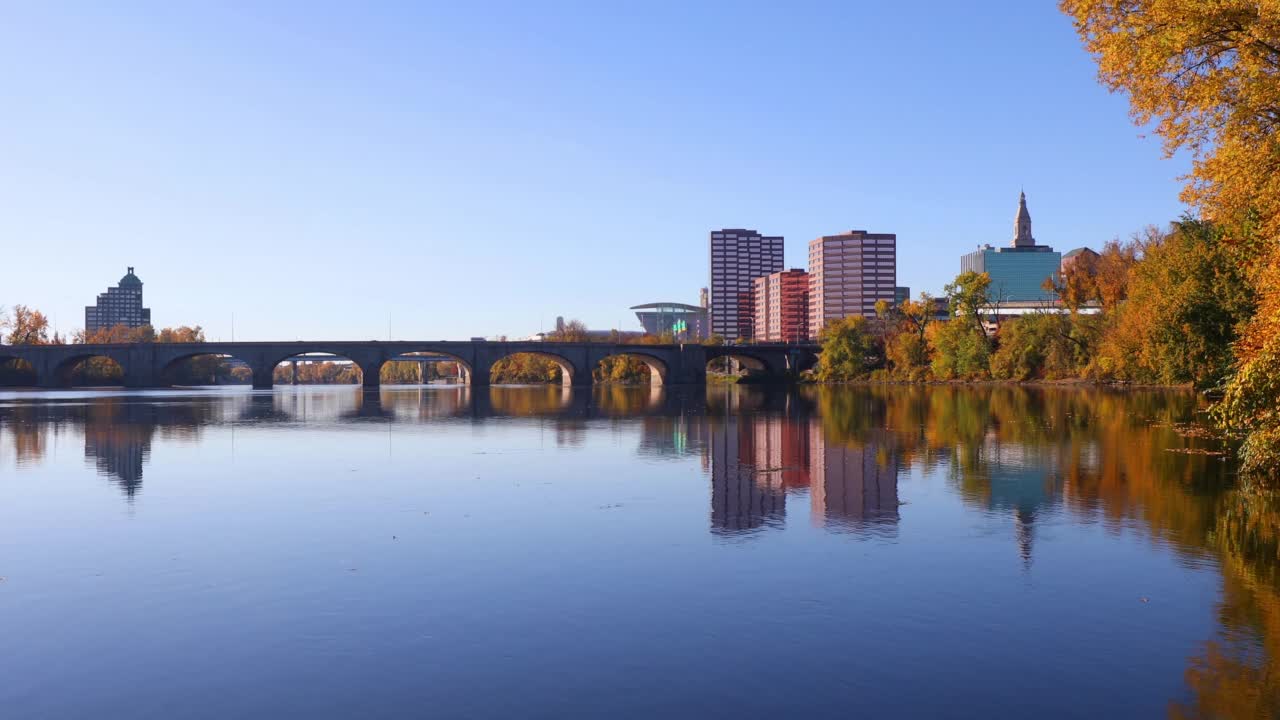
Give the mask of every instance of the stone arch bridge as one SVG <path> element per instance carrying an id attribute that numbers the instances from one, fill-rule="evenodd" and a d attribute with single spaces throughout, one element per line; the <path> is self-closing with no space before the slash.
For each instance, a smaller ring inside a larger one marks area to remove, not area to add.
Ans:
<path id="1" fill-rule="evenodd" d="M 279 363 L 311 354 L 329 354 L 355 363 L 361 371 L 364 387 L 378 387 L 381 366 L 410 354 L 429 353 L 460 364 L 465 380 L 473 385 L 489 385 L 491 367 L 503 358 L 519 353 L 533 353 L 558 363 L 566 385 L 591 386 L 592 371 L 601 360 L 613 356 L 631 356 L 648 365 L 653 382 L 668 384 L 705 384 L 709 361 L 731 356 L 762 380 L 784 381 L 816 364 L 819 347 L 812 344 L 766 344 L 707 346 L 696 344 L 644 345 L 587 342 L 487 341 L 299 341 L 295 342 L 236 342 L 0 346 L 0 363 L 18 359 L 31 364 L 38 387 L 64 387 L 69 384 L 72 371 L 81 361 L 96 357 L 110 358 L 123 369 L 125 386 L 139 388 L 171 386 L 167 376 L 182 362 L 198 356 L 224 356 L 244 362 L 253 372 L 253 387 L 263 389 L 272 387 L 274 370 Z M 303 359 L 330 359 L 312 356 Z"/>

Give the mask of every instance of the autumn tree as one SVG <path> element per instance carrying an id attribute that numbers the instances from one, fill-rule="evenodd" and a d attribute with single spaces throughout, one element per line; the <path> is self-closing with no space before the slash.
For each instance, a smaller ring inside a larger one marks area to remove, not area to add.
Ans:
<path id="1" fill-rule="evenodd" d="M 571 319 L 565 323 L 555 331 L 548 336 L 549 340 L 557 342 L 587 342 L 589 339 L 589 333 L 585 324 L 581 320 Z"/>
<path id="2" fill-rule="evenodd" d="M 1274 281 L 1280 269 L 1280 136 L 1280 0 L 1061 0 L 1060 8 L 1071 17 L 1085 45 L 1098 62 L 1100 80 L 1111 90 L 1128 94 L 1133 121 L 1143 127 L 1153 123 L 1168 155 L 1188 150 L 1194 163 L 1183 192 L 1183 199 L 1226 230 L 1236 243 L 1257 243 L 1263 259 L 1251 265 L 1260 306 L 1235 347 L 1234 376 L 1227 388 L 1231 402 L 1221 410 L 1224 424 L 1257 435 L 1245 444 L 1248 469 L 1262 470 L 1264 454 L 1247 454 L 1261 439 L 1280 435 L 1280 396 L 1265 393 L 1268 387 L 1255 381 L 1258 369 L 1280 367 L 1280 285 Z M 1280 474 L 1278 457 L 1268 472 Z"/>
<path id="3" fill-rule="evenodd" d="M 16 305 L 6 324 L 9 331 L 6 342 L 11 345 L 41 345 L 50 344 L 48 329 L 49 324 L 45 315 L 39 311 L 24 305 Z"/>
<path id="4" fill-rule="evenodd" d="M 926 329 L 933 317 L 934 307 L 933 297 L 926 293 L 921 293 L 919 300 L 904 300 L 900 305 L 897 312 L 898 321 L 895 330 L 888 339 L 885 349 L 886 362 L 891 366 L 893 376 L 902 379 L 916 381 L 925 379 L 925 372 L 930 362 L 929 348 L 926 339 Z"/>

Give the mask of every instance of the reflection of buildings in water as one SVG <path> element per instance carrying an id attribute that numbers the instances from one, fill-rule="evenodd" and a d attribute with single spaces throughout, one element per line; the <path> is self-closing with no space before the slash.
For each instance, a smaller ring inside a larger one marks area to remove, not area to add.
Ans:
<path id="1" fill-rule="evenodd" d="M 707 439 L 709 427 L 706 415 L 654 415 L 640 417 L 640 438 L 637 453 L 642 456 L 679 457 L 698 453 L 703 456 L 705 467 Z"/>
<path id="2" fill-rule="evenodd" d="M 811 426 L 811 518 L 816 525 L 835 528 L 873 524 L 895 527 L 899 518 L 898 475 L 900 462 L 892 436 L 885 431 L 873 430 L 863 435 L 861 445 L 854 447 L 827 442 L 820 423 L 815 421 Z"/>
<path id="3" fill-rule="evenodd" d="M 1041 511 L 1060 501 L 1062 497 L 1063 479 L 1056 465 L 1054 454 L 1045 448 L 1009 442 L 1003 442 L 989 436 L 981 449 L 981 457 L 985 465 L 985 473 L 978 474 L 979 488 L 985 483 L 987 493 L 986 502 L 989 510 L 1012 514 L 1015 536 L 1021 558 L 1027 567 L 1031 564 L 1035 533 L 1035 524 Z"/>
<path id="4" fill-rule="evenodd" d="M 98 473 L 117 482 L 128 497 L 133 497 L 141 486 L 144 465 L 149 455 L 155 425 L 131 423 L 133 422 L 87 423 L 85 429 L 85 458 L 95 464 Z"/>
<path id="5" fill-rule="evenodd" d="M 196 398 L 183 398 L 179 403 L 167 398 L 98 397 L 81 403 L 42 403 L 0 409 L 0 426 L 12 435 L 20 463 L 40 460 L 44 453 L 44 437 L 48 432 L 59 433 L 64 429 L 82 429 L 84 440 L 84 457 L 100 474 L 119 484 L 130 498 L 139 490 L 153 439 L 157 432 L 166 440 L 188 441 L 198 438 L 202 426 L 209 423 L 232 421 L 240 416 L 246 398 L 212 394 Z"/>
<path id="6" fill-rule="evenodd" d="M 757 471 L 754 432 L 760 418 L 730 415 L 712 425 L 709 449 L 712 480 L 711 517 L 712 532 L 729 533 L 755 529 L 767 523 L 780 522 L 785 512 L 785 492 L 782 486 L 780 473 Z"/>
<path id="7" fill-rule="evenodd" d="M 712 479 L 712 532 L 743 531 L 782 521 L 785 515 L 787 493 L 809 492 L 812 518 L 817 525 L 834 529 L 860 529 L 869 525 L 894 527 L 898 519 L 897 477 L 900 463 L 890 434 L 877 430 L 867 434 L 860 445 L 852 446 L 828 443 L 817 417 L 774 415 L 730 415 L 710 425 L 709 462 Z"/>

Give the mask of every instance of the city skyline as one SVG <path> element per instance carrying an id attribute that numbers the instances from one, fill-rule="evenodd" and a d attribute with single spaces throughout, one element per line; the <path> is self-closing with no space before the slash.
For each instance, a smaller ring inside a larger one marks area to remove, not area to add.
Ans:
<path id="1" fill-rule="evenodd" d="M 274 339 L 282 331 L 305 338 L 452 338 L 530 334 L 567 313 L 594 327 L 632 327 L 631 306 L 656 298 L 694 304 L 708 273 L 700 258 L 709 228 L 746 227 L 791 238 L 782 266 L 803 267 L 807 241 L 852 227 L 883 228 L 899 235 L 899 284 L 937 293 L 955 274 L 959 254 L 1007 239 L 1009 198 L 1023 185 L 1035 205 L 1039 241 L 1059 248 L 1092 247 L 1181 215 L 1176 188 L 1186 160 L 1163 161 L 1158 142 L 1117 121 L 1126 103 L 1097 86 L 1094 65 L 1058 12 L 1009 2 L 962 9 L 936 4 L 921 23 L 917 8 L 850 9 L 833 4 L 804 15 L 710 5 L 690 10 L 658 5 L 627 21 L 575 16 L 568 8 L 484 10 L 393 8 L 376 17 L 348 17 L 287 4 L 268 8 L 213 8 L 182 14 L 22 6 L 0 32 L 0 58 L 28 70 L 0 81 L 11 112 L 1 119 L 0 240 L 18 266 L 0 302 L 42 308 L 66 335 L 114 267 L 136 265 L 146 274 L 155 325 L 201 324 L 212 339 L 243 339 Z M 909 27 L 914 51 L 902 51 L 901 38 L 869 32 L 856 59 L 833 61 L 810 50 L 859 28 Z M 724 33 L 771 39 L 760 52 L 722 55 L 704 41 Z M 286 39 L 263 28 L 296 27 Z M 781 133 L 802 118 L 803 133 Z M 635 57 L 636 46 L 661 50 Z"/>

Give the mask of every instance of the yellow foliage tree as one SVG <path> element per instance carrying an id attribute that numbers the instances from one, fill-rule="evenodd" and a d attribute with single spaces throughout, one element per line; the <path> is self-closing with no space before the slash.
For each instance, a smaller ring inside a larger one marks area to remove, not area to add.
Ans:
<path id="1" fill-rule="evenodd" d="M 1250 380 L 1260 368 L 1280 368 L 1280 286 L 1273 282 L 1280 262 L 1280 140 L 1280 0 L 1061 0 L 1060 8 L 1072 18 L 1085 46 L 1098 61 L 1100 80 L 1112 91 L 1128 93 L 1133 120 L 1140 125 L 1154 124 L 1168 155 L 1181 150 L 1190 152 L 1194 163 L 1181 197 L 1242 242 L 1265 238 L 1265 261 L 1255 265 L 1260 308 L 1236 345 L 1236 378 L 1228 385 L 1229 402 L 1218 411 L 1226 424 L 1252 434 L 1246 446 L 1246 467 L 1279 475 L 1280 451 L 1260 452 L 1260 445 L 1280 439 L 1280 395 L 1262 396 L 1270 387 Z"/>

